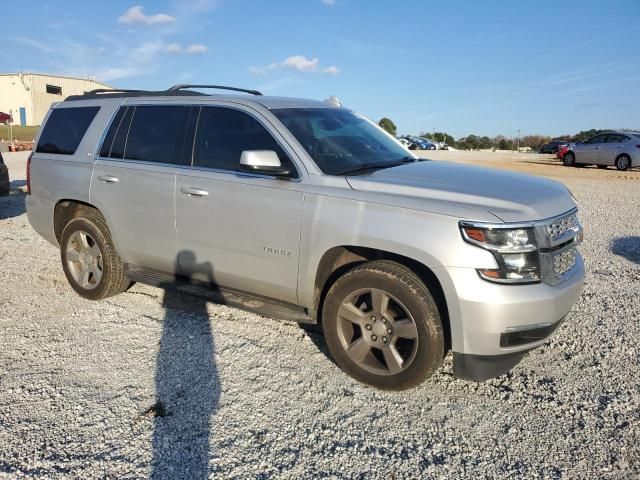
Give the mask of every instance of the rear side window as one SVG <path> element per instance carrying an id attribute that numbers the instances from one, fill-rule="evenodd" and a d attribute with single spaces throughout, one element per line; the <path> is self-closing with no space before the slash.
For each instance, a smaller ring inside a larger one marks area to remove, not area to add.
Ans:
<path id="1" fill-rule="evenodd" d="M 112 122 L 108 132 L 103 141 L 100 152 L 100 157 L 109 157 L 110 153 L 115 137 L 127 107 L 124 107 L 119 109 L 117 113 Z"/>
<path id="2" fill-rule="evenodd" d="M 74 154 L 88 128 L 98 111 L 100 107 L 79 107 L 75 108 L 64 108 L 54 109 L 51 113 L 41 134 L 36 150 L 39 153 L 70 155 Z"/>
<path id="3" fill-rule="evenodd" d="M 627 141 L 631 139 L 630 138 L 624 135 L 620 134 L 609 134 L 607 137 L 606 143 L 622 143 Z"/>
<path id="4" fill-rule="evenodd" d="M 247 114 L 237 110 L 219 107 L 203 107 L 198 122 L 198 129 L 196 135 L 194 150 L 193 166 L 216 169 L 235 171 L 239 170 L 239 163 L 242 152 L 246 150 L 268 150 L 275 151 L 283 166 L 293 167 L 292 163 L 272 135 L 255 119 Z"/>
<path id="5" fill-rule="evenodd" d="M 132 160 L 180 164 L 187 125 L 192 107 L 184 106 L 136 106 L 134 112 L 126 142 L 124 158 Z"/>

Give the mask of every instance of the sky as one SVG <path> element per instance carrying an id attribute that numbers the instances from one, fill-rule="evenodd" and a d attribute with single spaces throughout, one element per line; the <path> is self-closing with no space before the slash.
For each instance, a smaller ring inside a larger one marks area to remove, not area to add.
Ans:
<path id="1" fill-rule="evenodd" d="M 444 130 L 457 138 L 468 134 L 513 136 L 529 134 L 558 135 L 596 128 L 640 128 L 640 0 L 493 1 L 361 0 L 166 0 L 151 2 L 112 0 L 103 3 L 80 0 L 37 1 L 23 0 L 2 5 L 1 72 L 6 73 L 20 71 L 93 77 L 112 86 L 124 88 L 163 89 L 178 83 L 203 83 L 256 88 L 269 95 L 324 99 L 335 94 L 345 105 L 376 121 L 385 116 L 392 119 L 401 133 L 417 134 Z"/>

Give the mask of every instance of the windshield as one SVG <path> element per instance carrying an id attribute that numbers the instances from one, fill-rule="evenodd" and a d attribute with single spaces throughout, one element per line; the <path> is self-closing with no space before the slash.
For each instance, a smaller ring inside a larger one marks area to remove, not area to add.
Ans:
<path id="1" fill-rule="evenodd" d="M 396 165 L 403 161 L 415 159 L 406 150 L 360 115 L 347 110 L 332 108 L 293 108 L 289 109 L 273 109 L 273 113 L 291 132 L 325 174 L 338 175 L 362 170 Z"/>

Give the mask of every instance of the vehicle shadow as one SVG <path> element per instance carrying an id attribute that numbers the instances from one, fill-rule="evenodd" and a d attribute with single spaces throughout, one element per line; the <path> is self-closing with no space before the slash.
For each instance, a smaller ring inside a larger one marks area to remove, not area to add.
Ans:
<path id="1" fill-rule="evenodd" d="M 20 191 L 11 191 L 9 195 L 4 196 L 0 196 L 0 220 L 17 217 L 25 213 L 26 209 L 25 202 L 26 197 L 24 193 Z"/>
<path id="2" fill-rule="evenodd" d="M 619 237 L 614 239 L 611 243 L 610 248 L 611 252 L 628 260 L 636 264 L 640 264 L 640 236 L 631 236 L 627 237 Z"/>
<path id="3" fill-rule="evenodd" d="M 218 407 L 221 388 L 214 357 L 215 347 L 205 299 L 171 290 L 172 285 L 161 285 L 165 289 L 163 301 L 165 312 L 156 366 L 155 383 L 156 403 L 145 412 L 154 416 L 154 425 L 152 441 L 153 458 L 151 467 L 151 479 L 206 479 L 209 475 L 210 446 L 209 442 L 212 432 L 211 418 Z M 209 262 L 198 264 L 192 252 L 181 252 L 178 257 L 183 265 L 189 264 L 200 275 L 214 284 L 213 268 Z"/>
<path id="4" fill-rule="evenodd" d="M 334 364 L 337 365 L 333 358 L 329 352 L 323 332 L 320 324 L 306 324 L 300 323 L 298 325 L 321 353 Z"/>

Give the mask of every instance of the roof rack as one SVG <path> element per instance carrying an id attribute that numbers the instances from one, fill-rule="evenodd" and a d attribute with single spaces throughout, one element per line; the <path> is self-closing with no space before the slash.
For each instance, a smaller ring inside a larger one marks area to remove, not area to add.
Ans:
<path id="1" fill-rule="evenodd" d="M 175 92 L 190 88 L 205 88 L 225 90 L 242 92 L 247 93 L 254 95 L 260 96 L 264 95 L 260 91 L 227 86 L 196 84 L 179 84 L 171 87 L 166 91 L 171 92 Z"/>
<path id="2" fill-rule="evenodd" d="M 262 95 L 262 93 L 256 90 L 245 89 L 234 87 L 211 85 L 179 84 L 171 87 L 166 90 L 156 91 L 121 89 L 96 89 L 88 91 L 81 95 L 73 95 L 66 98 L 65 101 L 84 100 L 88 99 L 105 98 L 137 97 L 150 96 L 206 96 L 206 93 L 190 90 L 190 88 L 207 88 L 234 91 L 248 93 L 254 95 Z"/>

